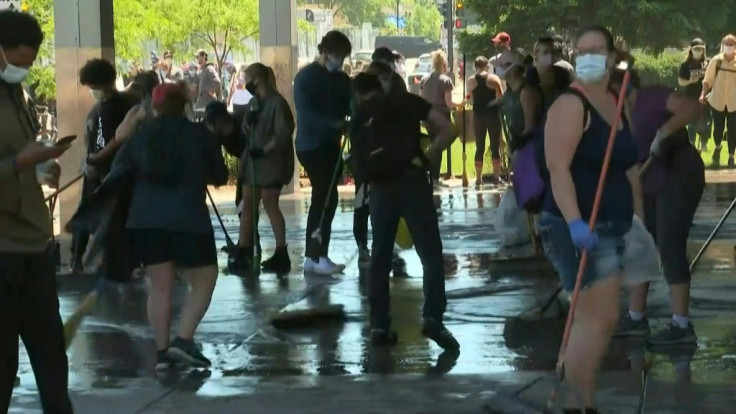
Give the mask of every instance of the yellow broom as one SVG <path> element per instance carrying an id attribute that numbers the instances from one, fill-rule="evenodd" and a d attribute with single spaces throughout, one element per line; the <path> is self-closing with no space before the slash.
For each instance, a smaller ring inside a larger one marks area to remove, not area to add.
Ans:
<path id="1" fill-rule="evenodd" d="M 86 296 L 82 301 L 75 312 L 68 318 L 63 327 L 66 347 L 68 349 L 76 336 L 83 320 L 91 311 L 97 301 L 100 290 L 104 283 L 104 278 L 101 278 L 97 283 L 93 291 L 86 295 Z"/>

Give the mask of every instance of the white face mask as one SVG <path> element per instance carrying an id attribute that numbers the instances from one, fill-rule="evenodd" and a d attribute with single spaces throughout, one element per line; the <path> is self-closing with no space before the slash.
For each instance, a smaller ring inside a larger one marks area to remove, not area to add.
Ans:
<path id="1" fill-rule="evenodd" d="M 90 89 L 90 92 L 93 98 L 98 102 L 103 100 L 104 96 L 104 92 L 100 90 L 94 90 Z"/>
<path id="2" fill-rule="evenodd" d="M 699 59 L 703 57 L 704 52 L 701 50 L 692 50 L 692 55 L 694 59 Z"/>
<path id="3" fill-rule="evenodd" d="M 10 84 L 18 84 L 23 82 L 27 78 L 29 73 L 29 69 L 17 67 L 9 63 L 6 58 L 2 47 L 0 47 L 0 56 L 2 60 L 6 65 L 6 67 L 4 70 L 0 70 L 0 79 L 1 79 Z"/>
<path id="4" fill-rule="evenodd" d="M 575 61 L 575 71 L 578 79 L 582 82 L 589 83 L 599 81 L 605 76 L 608 71 L 607 64 L 607 55 L 591 54 L 586 54 L 577 57 Z"/>
<path id="5" fill-rule="evenodd" d="M 736 49 L 736 47 L 732 46 L 728 46 L 724 45 L 722 48 L 724 53 L 727 54 L 733 54 Z"/>

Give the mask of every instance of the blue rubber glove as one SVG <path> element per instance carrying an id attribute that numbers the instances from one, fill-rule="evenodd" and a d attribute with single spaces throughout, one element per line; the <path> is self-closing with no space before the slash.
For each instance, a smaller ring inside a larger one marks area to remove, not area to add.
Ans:
<path id="1" fill-rule="evenodd" d="M 568 224 L 571 237 L 574 245 L 579 251 L 584 249 L 591 250 L 596 247 L 598 240 L 597 234 L 590 231 L 588 223 L 585 222 L 581 219 L 576 219 L 569 223 Z"/>

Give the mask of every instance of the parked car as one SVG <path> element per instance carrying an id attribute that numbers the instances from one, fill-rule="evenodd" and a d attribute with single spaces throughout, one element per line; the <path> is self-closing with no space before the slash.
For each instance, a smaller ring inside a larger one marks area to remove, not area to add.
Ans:
<path id="1" fill-rule="evenodd" d="M 442 45 L 438 42 L 426 37 L 416 36 L 378 36 L 375 40 L 375 47 L 385 47 L 399 52 L 407 59 L 417 58 L 423 54 L 429 53 L 442 47 Z"/>
<path id="2" fill-rule="evenodd" d="M 407 81 L 410 93 L 419 94 L 420 90 L 419 88 L 422 78 L 431 73 L 432 69 L 432 59 L 430 54 L 426 53 L 421 55 L 417 61 L 414 68 L 412 74 L 408 77 Z"/>

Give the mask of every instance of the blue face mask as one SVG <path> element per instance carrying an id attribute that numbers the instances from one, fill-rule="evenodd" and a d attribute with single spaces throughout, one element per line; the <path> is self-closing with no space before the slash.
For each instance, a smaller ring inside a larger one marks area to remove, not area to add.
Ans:
<path id="1" fill-rule="evenodd" d="M 582 82 L 587 83 L 600 81 L 608 73 L 607 62 L 607 55 L 591 54 L 586 54 L 577 57 L 575 61 L 575 70 L 577 78 Z"/>
<path id="2" fill-rule="evenodd" d="M 0 57 L 7 67 L 3 70 L 0 70 L 0 79 L 2 79 L 6 82 L 10 84 L 17 84 L 21 83 L 28 77 L 29 73 L 29 69 L 16 66 L 13 65 L 8 62 L 5 56 L 3 48 L 0 45 Z"/>
<path id="3" fill-rule="evenodd" d="M 325 65 L 328 71 L 331 72 L 335 72 L 339 71 L 342 67 L 344 59 L 340 59 L 336 57 L 332 56 L 328 56 L 328 58 Z"/>

